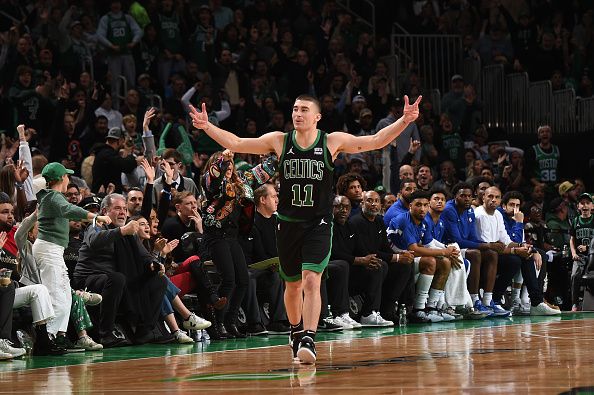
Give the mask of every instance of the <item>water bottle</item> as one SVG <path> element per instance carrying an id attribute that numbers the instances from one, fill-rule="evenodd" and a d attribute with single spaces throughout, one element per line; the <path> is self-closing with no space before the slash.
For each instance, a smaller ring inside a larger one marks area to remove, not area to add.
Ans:
<path id="1" fill-rule="evenodd" d="M 563 247 L 562 254 L 562 258 L 566 259 L 569 258 L 569 249 L 568 245 L 564 245 Z"/>
<path id="2" fill-rule="evenodd" d="M 28 333 L 20 329 L 16 331 L 17 338 L 22 347 L 26 350 L 27 355 L 31 355 L 33 347 L 33 341 L 31 337 Z"/>
<path id="3" fill-rule="evenodd" d="M 402 305 L 399 311 L 399 317 L 398 315 L 399 320 L 398 323 L 400 327 L 405 327 L 407 324 L 407 310 L 405 305 Z"/>

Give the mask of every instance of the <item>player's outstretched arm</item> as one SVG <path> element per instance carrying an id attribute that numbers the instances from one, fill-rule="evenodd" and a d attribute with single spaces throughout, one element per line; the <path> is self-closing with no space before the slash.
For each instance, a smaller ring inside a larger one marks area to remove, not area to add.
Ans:
<path id="1" fill-rule="evenodd" d="M 190 104 L 190 115 L 193 126 L 204 131 L 209 136 L 222 146 L 234 152 L 240 153 L 263 154 L 267 154 L 271 152 L 276 152 L 278 156 L 282 148 L 284 134 L 281 132 L 271 132 L 257 138 L 241 138 L 234 134 L 220 128 L 209 122 L 204 102 L 200 112 Z"/>
<path id="2" fill-rule="evenodd" d="M 419 113 L 419 105 L 423 96 L 419 96 L 417 100 L 412 104 L 409 103 L 409 98 L 405 94 L 404 99 L 404 109 L 403 116 L 393 123 L 385 127 L 372 136 L 354 136 L 350 134 L 341 132 L 331 133 L 328 137 L 328 146 L 333 155 L 338 152 L 353 153 L 369 151 L 383 148 L 399 136 L 406 127 L 418 117 Z"/>

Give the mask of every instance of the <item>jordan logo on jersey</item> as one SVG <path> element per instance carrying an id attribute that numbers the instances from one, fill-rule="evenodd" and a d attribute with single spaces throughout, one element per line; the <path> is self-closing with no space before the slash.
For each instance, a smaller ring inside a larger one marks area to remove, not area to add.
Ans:
<path id="1" fill-rule="evenodd" d="M 294 154 L 293 149 L 293 147 L 291 147 L 287 152 L 287 154 Z"/>
<path id="2" fill-rule="evenodd" d="M 323 225 L 328 223 L 323 219 L 322 218 L 319 224 L 319 225 Z"/>

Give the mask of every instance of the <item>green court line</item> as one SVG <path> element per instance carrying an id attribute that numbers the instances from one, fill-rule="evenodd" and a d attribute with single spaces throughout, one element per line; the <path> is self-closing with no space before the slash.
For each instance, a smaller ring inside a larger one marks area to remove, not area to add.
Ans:
<path id="1" fill-rule="evenodd" d="M 208 343 L 197 343 L 186 345 L 175 344 L 157 345 L 153 344 L 106 349 L 102 351 L 69 354 L 62 356 L 45 356 L 25 357 L 9 361 L 0 361 L 0 372 L 6 372 L 101 363 L 196 354 L 227 351 L 253 349 L 287 345 L 287 335 L 279 336 L 273 335 L 266 337 L 250 337 L 246 339 L 219 341 Z M 360 330 L 350 330 L 336 333 L 318 333 L 316 341 L 347 341 L 385 336 L 396 336 L 478 328 L 498 327 L 508 325 L 519 325 L 531 323 L 540 323 L 589 319 L 594 319 L 594 312 L 585 312 L 573 313 L 567 312 L 560 316 L 548 317 L 513 317 L 505 319 L 488 319 L 473 321 L 461 321 L 431 324 L 410 324 L 405 327 L 377 328 L 364 328 Z"/>

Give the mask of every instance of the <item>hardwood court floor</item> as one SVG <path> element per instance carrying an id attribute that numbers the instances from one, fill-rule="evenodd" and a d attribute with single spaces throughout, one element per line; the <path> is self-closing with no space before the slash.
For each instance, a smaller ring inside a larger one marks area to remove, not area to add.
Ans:
<path id="1" fill-rule="evenodd" d="M 223 393 L 315 393 L 399 394 L 420 393 L 456 394 L 460 393 L 557 394 L 579 387 L 594 386 L 594 313 L 565 314 L 561 317 L 523 317 L 426 325 L 410 325 L 405 328 L 368 329 L 329 335 L 320 335 L 318 350 L 319 359 L 315 367 L 292 363 L 285 336 L 189 345 L 150 345 L 107 350 L 100 352 L 69 355 L 65 357 L 36 357 L 0 363 L 0 393 L 125 393 L 129 392 L 168 393 L 218 392 Z"/>

